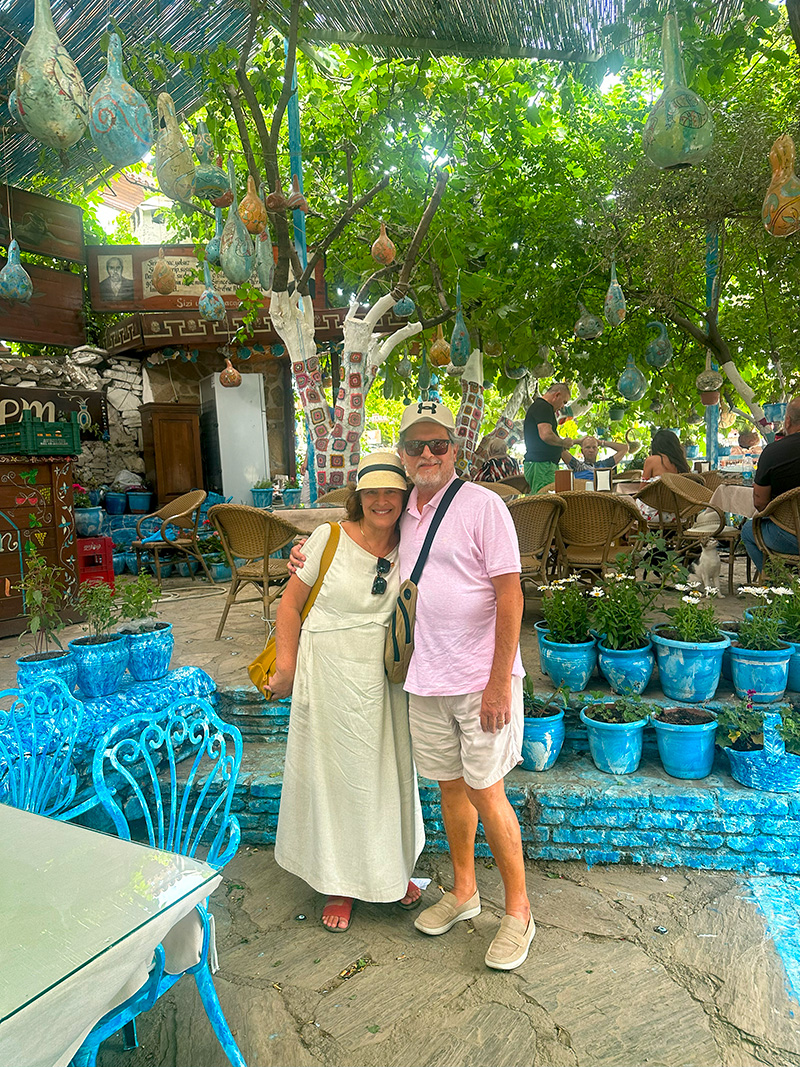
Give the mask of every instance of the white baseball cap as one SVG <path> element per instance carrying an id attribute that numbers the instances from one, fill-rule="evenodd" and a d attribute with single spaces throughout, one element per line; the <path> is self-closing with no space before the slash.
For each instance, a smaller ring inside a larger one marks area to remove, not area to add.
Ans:
<path id="1" fill-rule="evenodd" d="M 434 401 L 419 401 L 406 406 L 400 424 L 400 432 L 403 433 L 418 423 L 427 421 L 436 423 L 450 430 L 455 431 L 455 422 L 453 414 L 447 406 L 440 402 Z"/>

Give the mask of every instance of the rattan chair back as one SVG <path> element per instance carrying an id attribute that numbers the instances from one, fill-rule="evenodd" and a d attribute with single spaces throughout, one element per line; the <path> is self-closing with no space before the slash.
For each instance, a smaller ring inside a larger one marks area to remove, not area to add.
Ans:
<path id="1" fill-rule="evenodd" d="M 317 504 L 334 505 L 344 505 L 354 491 L 354 486 L 347 486 L 332 490 L 317 499 Z"/>
<path id="2" fill-rule="evenodd" d="M 529 494 L 529 484 L 524 475 L 515 475 L 501 479 L 500 484 L 507 485 L 517 490 L 522 494 Z"/>
<path id="3" fill-rule="evenodd" d="M 769 520 L 795 537 L 800 545 L 800 487 L 787 491 L 769 502 L 765 510 L 753 517 L 753 531 L 756 542 L 766 559 L 774 558 L 793 565 L 800 564 L 800 551 L 793 553 L 776 551 L 765 544 L 761 528 L 762 521 Z"/>
<path id="4" fill-rule="evenodd" d="M 147 519 L 159 519 L 186 530 L 196 530 L 199 522 L 199 508 L 206 501 L 207 493 L 203 490 L 193 490 L 174 499 L 155 512 L 145 516 L 137 522 L 137 531 L 140 524 Z"/>
<path id="5" fill-rule="evenodd" d="M 495 493 L 507 501 L 513 500 L 520 496 L 519 491 L 510 486 L 506 485 L 501 482 L 476 482 L 476 484 Z"/>
<path id="6" fill-rule="evenodd" d="M 568 573 L 572 570 L 603 571 L 623 549 L 620 542 L 630 534 L 645 531 L 646 523 L 630 497 L 603 492 L 570 491 L 559 495 L 565 506 L 557 525 L 557 539 L 563 565 Z"/>

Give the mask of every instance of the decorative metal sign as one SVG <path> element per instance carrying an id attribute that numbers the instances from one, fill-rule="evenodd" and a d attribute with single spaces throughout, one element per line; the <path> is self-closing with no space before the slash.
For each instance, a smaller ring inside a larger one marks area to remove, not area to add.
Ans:
<path id="1" fill-rule="evenodd" d="M 52 422 L 67 419 L 73 411 L 77 413 L 82 438 L 102 437 L 107 440 L 109 432 L 107 404 L 105 392 L 70 389 L 43 389 L 0 386 L 0 426 L 21 421 L 23 412 L 29 410 L 34 418 L 47 422 Z"/>

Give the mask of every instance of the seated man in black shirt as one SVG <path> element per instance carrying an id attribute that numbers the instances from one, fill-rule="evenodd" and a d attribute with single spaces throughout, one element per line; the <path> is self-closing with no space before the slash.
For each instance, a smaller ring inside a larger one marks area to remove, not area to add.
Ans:
<path id="1" fill-rule="evenodd" d="M 786 491 L 800 487 L 800 396 L 792 399 L 787 407 L 784 426 L 785 436 L 765 446 L 759 458 L 754 481 L 754 504 L 757 512 L 763 511 L 769 502 Z M 765 544 L 779 552 L 798 553 L 798 539 L 769 520 L 761 523 L 761 533 Z M 759 572 L 763 569 L 763 554 L 755 541 L 752 529 L 752 520 L 747 520 L 742 529 L 742 537 L 748 554 Z"/>
<path id="2" fill-rule="evenodd" d="M 569 401 L 571 393 L 569 386 L 564 383 L 553 383 L 542 396 L 535 399 L 528 409 L 524 422 L 524 437 L 526 448 L 523 470 L 532 494 L 552 482 L 563 450 L 573 447 L 576 441 L 570 438 L 560 438 L 557 433 L 557 412 Z"/>

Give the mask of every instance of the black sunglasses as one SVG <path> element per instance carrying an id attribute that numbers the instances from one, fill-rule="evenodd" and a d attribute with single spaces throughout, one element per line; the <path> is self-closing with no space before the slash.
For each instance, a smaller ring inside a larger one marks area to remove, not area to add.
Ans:
<path id="1" fill-rule="evenodd" d="M 383 557 L 378 557 L 376 561 L 376 575 L 373 582 L 371 591 L 372 595 L 381 595 L 385 593 L 387 589 L 387 581 L 384 576 L 390 572 L 392 565 L 391 561 Z"/>
<path id="2" fill-rule="evenodd" d="M 440 456 L 445 454 L 448 450 L 451 443 L 449 439 L 435 439 L 433 440 L 406 440 L 403 446 L 404 451 L 411 457 L 420 457 L 427 446 L 432 454 Z"/>

